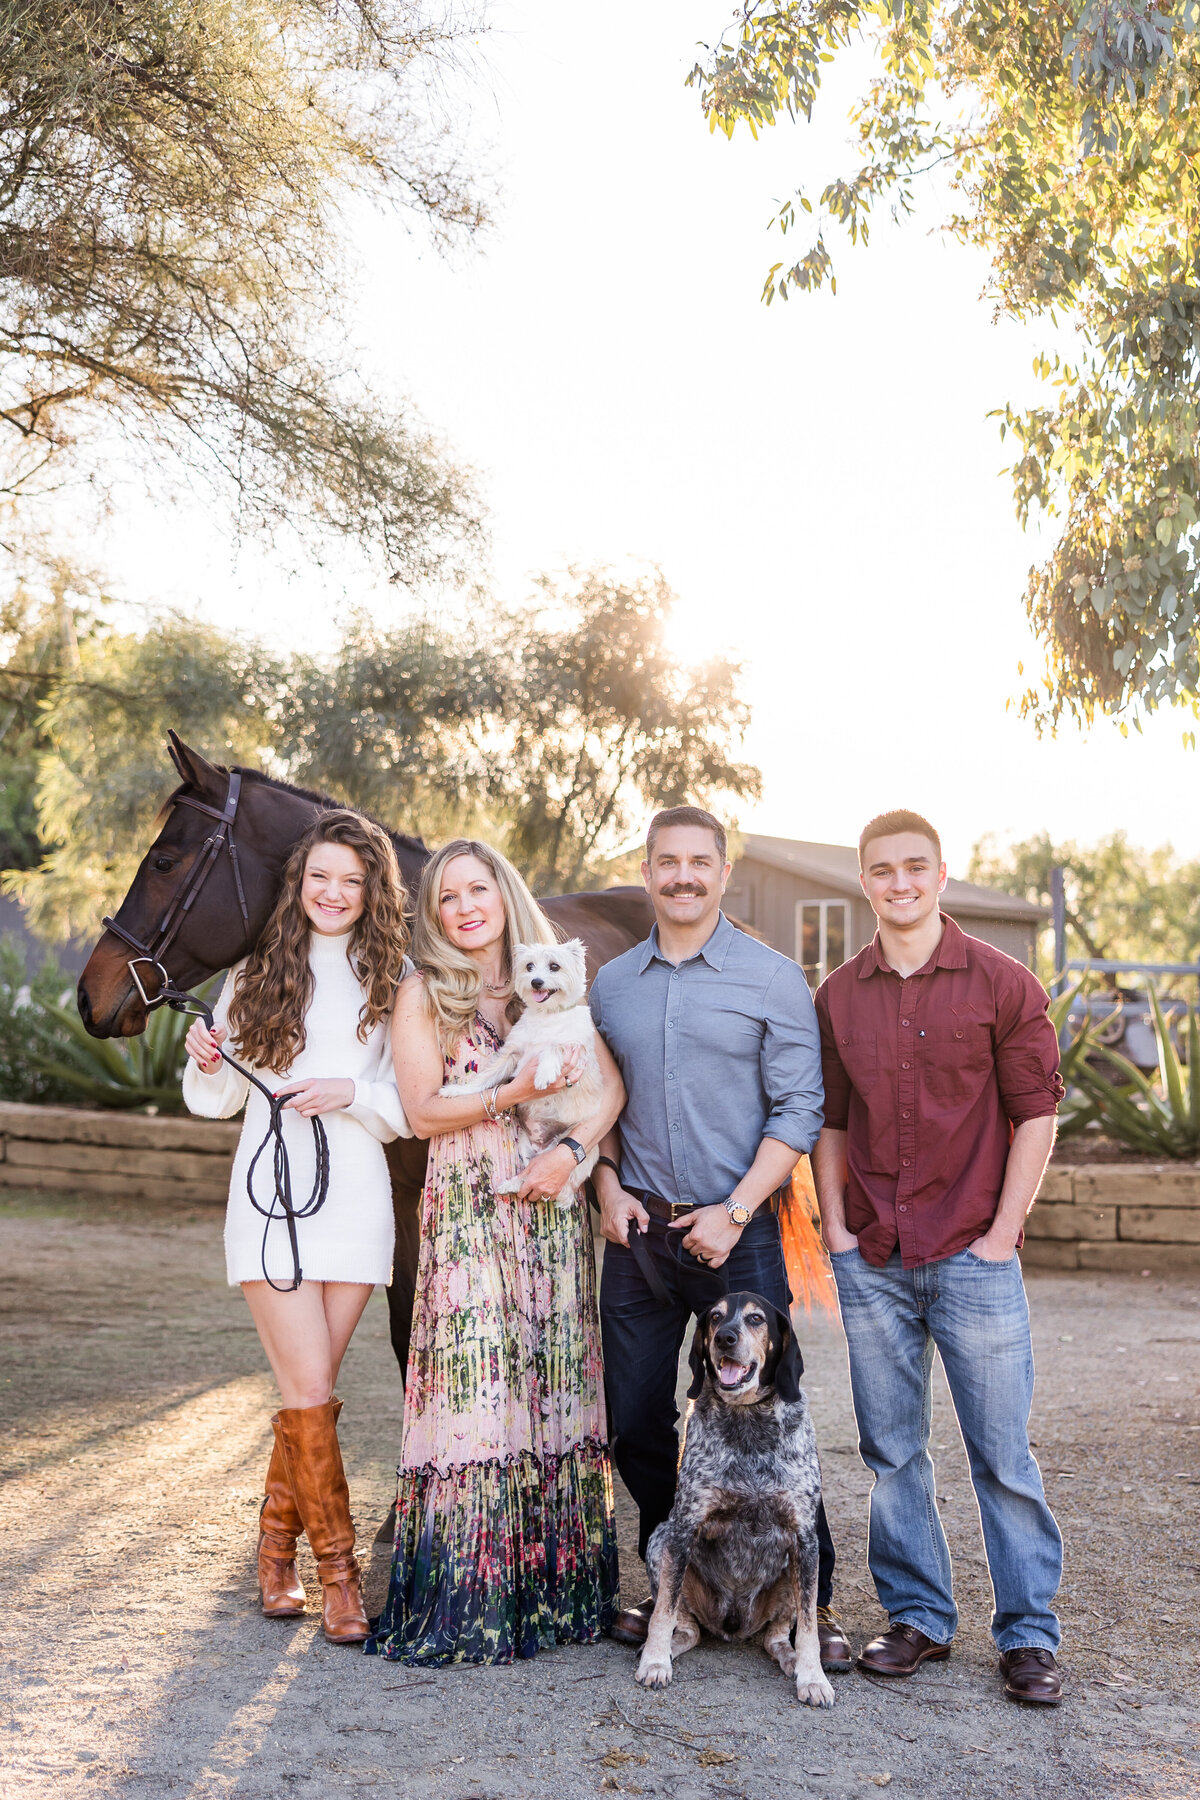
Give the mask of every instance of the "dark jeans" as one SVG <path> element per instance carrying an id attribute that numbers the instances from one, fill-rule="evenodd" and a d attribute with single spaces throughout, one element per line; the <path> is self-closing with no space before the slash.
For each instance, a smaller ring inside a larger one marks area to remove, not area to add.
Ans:
<path id="1" fill-rule="evenodd" d="M 670 1513 L 675 1494 L 678 1447 L 676 1392 L 679 1355 L 691 1317 L 710 1306 L 724 1292 L 751 1291 L 787 1313 L 790 1299 L 777 1217 L 764 1206 L 755 1213 L 722 1269 L 711 1271 L 682 1247 L 683 1235 L 653 1220 L 644 1241 L 673 1303 L 669 1308 L 655 1298 L 627 1246 L 606 1243 L 599 1301 L 612 1452 L 617 1469 L 639 1509 L 639 1553 L 644 1559 L 650 1534 Z M 817 1518 L 819 1553 L 818 1605 L 831 1604 L 835 1553 L 822 1501 Z"/>

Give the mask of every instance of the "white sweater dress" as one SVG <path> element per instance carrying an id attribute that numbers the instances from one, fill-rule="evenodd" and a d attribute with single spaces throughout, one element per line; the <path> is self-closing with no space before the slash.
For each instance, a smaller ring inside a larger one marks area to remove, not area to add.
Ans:
<path id="1" fill-rule="evenodd" d="M 350 935 L 309 934 L 314 989 L 306 1021 L 306 1044 L 285 1077 L 257 1067 L 253 1071 L 268 1085 L 307 1078 L 352 1078 L 356 1094 L 350 1107 L 321 1115 L 329 1145 L 329 1191 L 321 1210 L 296 1222 L 302 1272 L 305 1279 L 386 1284 L 391 1277 L 394 1236 L 391 1184 L 382 1144 L 411 1133 L 393 1077 L 389 1020 L 374 1026 L 364 1044 L 356 1035 L 364 993 L 347 953 Z M 183 1077 L 183 1098 L 192 1114 L 229 1119 L 246 1103 L 246 1116 L 233 1167 L 224 1236 L 229 1285 L 264 1279 L 264 1231 L 266 1271 L 274 1283 L 291 1284 L 293 1265 L 286 1221 L 280 1217 L 270 1223 L 251 1205 L 246 1186 L 248 1168 L 269 1127 L 269 1108 L 264 1097 L 224 1061 L 217 1073 L 206 1074 L 189 1058 Z M 316 1169 L 312 1121 L 286 1109 L 281 1120 L 290 1161 L 293 1204 L 301 1207 L 311 1193 Z M 261 1205 L 269 1209 L 274 1189 L 272 1148 L 268 1144 L 254 1172 L 254 1192 Z M 215 1023 L 227 1027 L 228 1004 L 245 962 L 231 969 L 215 1012 Z M 227 1040 L 224 1047 L 236 1058 L 237 1046 Z"/>

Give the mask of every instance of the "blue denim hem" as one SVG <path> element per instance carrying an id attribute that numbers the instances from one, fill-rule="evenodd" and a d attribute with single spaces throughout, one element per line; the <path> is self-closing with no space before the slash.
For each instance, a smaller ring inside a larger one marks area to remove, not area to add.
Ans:
<path id="1" fill-rule="evenodd" d="M 919 1631 L 940 1647 L 953 1644 L 956 1633 L 947 1638 L 940 1637 L 928 1628 L 928 1624 L 917 1618 L 905 1616 L 892 1616 L 889 1621 L 889 1626 L 905 1625 Z"/>
<path id="2" fill-rule="evenodd" d="M 997 1649 L 1003 1654 L 1022 1649 L 1044 1650 L 1057 1657 L 1061 1643 L 1061 1638 L 1053 1642 L 1040 1639 L 1035 1641 L 1023 1639 L 1019 1641 L 1002 1643 L 996 1639 Z"/>

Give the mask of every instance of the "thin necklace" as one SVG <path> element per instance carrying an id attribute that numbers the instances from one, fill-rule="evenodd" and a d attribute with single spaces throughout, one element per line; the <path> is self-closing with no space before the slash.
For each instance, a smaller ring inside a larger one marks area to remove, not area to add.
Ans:
<path id="1" fill-rule="evenodd" d="M 511 977 L 498 985 L 490 983 L 485 979 L 481 978 L 483 987 L 490 993 L 494 995 L 501 995 L 510 991 L 511 985 Z"/>

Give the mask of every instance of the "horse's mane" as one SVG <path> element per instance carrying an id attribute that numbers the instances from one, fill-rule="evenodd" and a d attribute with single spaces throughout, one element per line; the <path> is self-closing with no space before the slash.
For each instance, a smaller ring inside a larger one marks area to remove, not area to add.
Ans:
<path id="1" fill-rule="evenodd" d="M 247 781 L 257 783 L 311 802 L 325 810 L 346 809 L 347 803 L 319 791 L 304 787 L 267 774 L 260 770 L 233 765 L 234 769 Z M 429 854 L 428 847 L 420 836 L 396 831 L 360 808 L 352 807 L 347 810 L 359 812 L 386 831 L 397 847 L 425 856 Z M 160 825 L 169 811 L 175 796 L 193 784 L 185 781 L 179 784 L 165 803 L 154 823 Z M 224 765 L 214 765 L 222 773 L 231 773 Z"/>
<path id="2" fill-rule="evenodd" d="M 326 810 L 345 809 L 359 812 L 386 831 L 396 844 L 416 852 L 428 854 L 428 847 L 420 836 L 397 831 L 387 826 L 359 807 L 350 807 L 346 801 L 332 797 L 322 792 L 300 786 L 266 774 L 261 771 L 243 768 L 238 771 L 247 779 L 313 802 Z"/>

